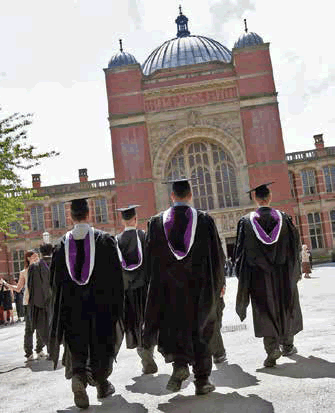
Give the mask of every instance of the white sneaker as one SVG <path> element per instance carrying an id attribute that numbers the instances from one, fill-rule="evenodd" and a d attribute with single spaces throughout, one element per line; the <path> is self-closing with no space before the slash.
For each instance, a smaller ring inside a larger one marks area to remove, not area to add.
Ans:
<path id="1" fill-rule="evenodd" d="M 42 351 L 38 353 L 37 354 L 37 360 L 39 360 L 45 358 L 46 358 L 46 356 L 44 352 Z"/>
<path id="2" fill-rule="evenodd" d="M 34 357 L 32 353 L 29 357 L 26 357 L 26 361 L 24 362 L 29 362 L 34 360 Z"/>

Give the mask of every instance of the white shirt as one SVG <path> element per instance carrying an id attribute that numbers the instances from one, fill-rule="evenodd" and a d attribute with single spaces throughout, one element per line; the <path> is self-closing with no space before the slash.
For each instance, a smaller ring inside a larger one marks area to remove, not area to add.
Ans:
<path id="1" fill-rule="evenodd" d="M 78 223 L 80 224 L 76 224 L 71 232 L 74 239 L 77 240 L 84 239 L 86 236 L 88 232 L 90 227 L 89 224 L 85 223 Z"/>

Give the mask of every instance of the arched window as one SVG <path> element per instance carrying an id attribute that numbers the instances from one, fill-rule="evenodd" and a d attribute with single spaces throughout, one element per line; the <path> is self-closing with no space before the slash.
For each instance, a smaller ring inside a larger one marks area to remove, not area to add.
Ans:
<path id="1" fill-rule="evenodd" d="M 229 207 L 239 206 L 239 202 L 236 177 L 235 166 L 231 157 L 222 147 L 206 142 L 194 142 L 182 145 L 168 163 L 166 170 L 166 176 L 168 180 L 187 177 L 196 178 L 192 182 L 193 201 L 195 207 L 207 210 Z"/>
<path id="2" fill-rule="evenodd" d="M 319 211 L 314 213 L 310 213 L 307 215 L 308 219 L 309 230 L 311 243 L 313 249 L 316 248 L 323 248 L 324 243 L 323 242 L 322 226 L 321 221 L 320 215 Z"/>
<path id="3" fill-rule="evenodd" d="M 326 190 L 328 192 L 334 192 L 335 190 L 335 165 L 330 165 L 332 166 L 327 166 L 323 168 L 325 178 Z"/>
<path id="4" fill-rule="evenodd" d="M 304 194 L 307 195 L 311 195 L 317 193 L 315 170 L 311 169 L 306 169 L 302 171 L 301 170 L 301 175 L 302 179 Z"/>

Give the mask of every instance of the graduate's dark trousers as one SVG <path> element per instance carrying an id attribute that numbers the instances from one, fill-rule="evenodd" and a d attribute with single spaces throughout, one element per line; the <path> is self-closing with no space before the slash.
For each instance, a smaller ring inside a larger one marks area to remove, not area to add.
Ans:
<path id="1" fill-rule="evenodd" d="M 265 350 L 267 354 L 270 354 L 275 350 L 279 349 L 279 346 L 282 345 L 284 350 L 286 351 L 290 351 L 292 349 L 294 340 L 294 336 L 292 335 L 286 335 L 288 336 L 276 337 L 264 337 L 263 340 Z"/>
<path id="2" fill-rule="evenodd" d="M 202 343 L 197 336 L 193 336 L 194 357 L 193 370 L 195 381 L 206 381 L 211 374 L 212 366 L 212 355 L 208 344 Z M 173 365 L 176 367 L 186 367 L 188 364 L 184 356 L 181 354 L 175 356 Z"/>
<path id="3" fill-rule="evenodd" d="M 225 306 L 225 304 L 223 298 L 220 298 L 217 308 L 217 319 L 215 323 L 214 332 L 211 340 L 209 345 L 211 353 L 215 359 L 223 356 L 227 354 L 226 353 L 224 346 L 221 332 L 222 322 L 223 310 Z"/>
<path id="4" fill-rule="evenodd" d="M 24 305 L 25 317 L 25 325 L 24 342 L 24 346 L 25 356 L 28 357 L 33 354 L 33 335 L 34 331 L 32 326 L 32 322 L 30 314 L 30 312 L 28 309 L 28 305 Z M 35 349 L 36 353 L 40 353 L 43 349 L 44 345 L 42 338 L 38 330 L 36 330 L 36 347 Z"/>
<path id="5" fill-rule="evenodd" d="M 89 324 L 88 328 L 83 328 L 80 334 L 74 334 L 70 331 L 65 331 L 65 340 L 71 353 L 72 363 L 72 376 L 78 375 L 81 377 L 91 376 L 96 383 L 100 384 L 104 382 L 112 372 L 112 361 L 106 350 L 106 345 L 98 340 L 92 328 L 92 321 L 87 323 Z"/>

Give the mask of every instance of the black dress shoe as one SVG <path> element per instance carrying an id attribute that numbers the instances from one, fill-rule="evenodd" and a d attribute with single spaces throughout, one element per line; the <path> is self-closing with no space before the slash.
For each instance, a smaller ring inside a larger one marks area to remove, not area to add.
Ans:
<path id="1" fill-rule="evenodd" d="M 72 377 L 72 390 L 74 394 L 74 401 L 76 406 L 80 408 L 88 408 L 89 406 L 89 399 L 86 390 L 86 385 L 80 376 L 76 375 Z"/>
<path id="2" fill-rule="evenodd" d="M 222 355 L 217 357 L 213 357 L 213 361 L 215 364 L 219 364 L 224 362 L 228 360 L 227 359 L 226 354 L 224 354 Z"/>
<path id="3" fill-rule="evenodd" d="M 146 349 L 138 347 L 137 351 L 141 359 L 142 365 L 143 366 L 142 371 L 145 374 L 153 374 L 157 372 L 158 368 L 154 360 L 153 355 L 153 351 L 150 349 Z"/>
<path id="4" fill-rule="evenodd" d="M 189 376 L 190 374 L 188 366 L 182 367 L 178 367 L 174 366 L 173 369 L 173 373 L 170 378 L 167 384 L 166 389 L 172 391 L 172 392 L 176 392 L 181 389 L 182 381 L 186 380 Z"/>
<path id="5" fill-rule="evenodd" d="M 263 364 L 266 367 L 274 367 L 276 364 L 276 360 L 281 357 L 282 354 L 280 350 L 278 348 L 268 355 L 268 356 L 265 360 Z"/>
<path id="6" fill-rule="evenodd" d="M 97 397 L 100 398 L 105 398 L 110 395 L 114 393 L 115 393 L 115 387 L 107 380 L 106 379 L 103 383 L 99 384 L 96 385 L 97 389 Z"/>
<path id="7" fill-rule="evenodd" d="M 215 386 L 211 383 L 210 383 L 208 379 L 204 381 L 195 381 L 195 394 L 198 395 L 204 395 L 209 393 L 215 390 Z"/>
<path id="8" fill-rule="evenodd" d="M 297 348 L 293 345 L 288 347 L 283 346 L 282 356 L 283 354 L 283 356 L 287 356 L 287 357 L 297 353 L 298 352 Z"/>

